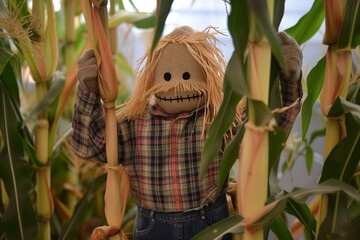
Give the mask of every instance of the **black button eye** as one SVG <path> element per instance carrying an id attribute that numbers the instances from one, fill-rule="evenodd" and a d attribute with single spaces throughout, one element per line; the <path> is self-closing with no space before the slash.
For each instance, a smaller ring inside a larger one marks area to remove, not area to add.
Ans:
<path id="1" fill-rule="evenodd" d="M 164 74 L 164 78 L 166 81 L 170 81 L 171 79 L 171 73 L 167 72 Z"/>
<path id="2" fill-rule="evenodd" d="M 188 72 L 184 72 L 182 76 L 183 79 L 186 80 L 190 79 L 190 73 Z"/>

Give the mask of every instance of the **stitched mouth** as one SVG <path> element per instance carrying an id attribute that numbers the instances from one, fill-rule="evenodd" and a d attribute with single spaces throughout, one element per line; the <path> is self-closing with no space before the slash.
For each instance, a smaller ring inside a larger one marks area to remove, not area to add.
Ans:
<path id="1" fill-rule="evenodd" d="M 199 100 L 203 95 L 203 93 L 199 94 L 196 95 L 194 93 L 192 96 L 188 95 L 186 97 L 182 96 L 178 96 L 174 98 L 168 97 L 170 98 L 164 97 L 162 97 L 155 95 L 160 101 L 168 102 L 172 103 L 174 101 L 179 103 L 180 102 L 189 101 L 189 102 L 193 100 Z"/>

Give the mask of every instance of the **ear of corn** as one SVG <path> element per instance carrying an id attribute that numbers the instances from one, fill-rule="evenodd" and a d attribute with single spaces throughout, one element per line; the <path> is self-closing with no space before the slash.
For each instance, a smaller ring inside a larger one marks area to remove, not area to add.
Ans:
<path id="1" fill-rule="evenodd" d="M 47 0 L 47 22 L 45 27 L 44 38 L 44 47 L 42 48 L 43 52 L 43 58 L 45 62 L 44 65 L 45 65 L 46 79 L 50 79 L 55 71 L 57 67 L 58 59 L 58 39 L 57 39 L 55 23 L 56 23 L 55 18 L 55 13 L 53 4 L 51 0 Z"/>
<path id="2" fill-rule="evenodd" d="M 36 88 L 37 100 L 41 101 L 48 91 L 47 83 L 57 68 L 58 50 L 55 21 L 55 14 L 52 1 L 33 0 L 33 5 L 34 25 L 40 37 L 32 44 L 32 50 L 28 49 L 25 50 L 30 69 L 34 80 L 37 84 Z M 51 239 L 50 218 L 53 212 L 53 201 L 50 189 L 51 182 L 49 162 L 49 149 L 53 147 L 49 145 L 49 123 L 47 117 L 47 109 L 38 114 L 35 133 L 35 148 L 38 159 L 42 166 L 38 166 L 36 173 L 37 195 L 37 208 L 39 232 L 39 239 Z"/>

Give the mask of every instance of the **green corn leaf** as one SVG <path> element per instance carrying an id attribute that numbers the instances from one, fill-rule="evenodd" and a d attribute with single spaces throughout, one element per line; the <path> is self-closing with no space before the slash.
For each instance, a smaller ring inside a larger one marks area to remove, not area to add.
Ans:
<path id="1" fill-rule="evenodd" d="M 346 3 L 346 7 L 343 21 L 339 38 L 338 43 L 338 49 L 340 50 L 345 49 L 349 49 L 353 48 L 357 46 L 356 41 L 358 40 L 355 40 L 355 45 L 353 45 L 354 41 L 353 40 L 355 35 L 355 39 L 356 39 L 360 32 L 359 28 L 356 29 L 355 27 L 359 27 L 357 23 L 360 19 L 360 2 L 358 1 L 347 1 Z"/>
<path id="2" fill-rule="evenodd" d="M 268 138 L 269 136 L 269 165 L 268 174 L 270 174 L 271 169 L 275 169 L 277 171 L 280 160 L 281 153 L 286 143 L 287 135 L 283 129 L 277 126 L 275 126 L 273 131 L 269 131 Z"/>
<path id="3" fill-rule="evenodd" d="M 245 128 L 244 125 L 246 121 L 245 122 L 237 127 L 237 131 L 235 135 L 228 145 L 227 146 L 224 152 L 224 154 L 222 160 L 220 164 L 220 172 L 219 177 L 218 186 L 223 186 L 224 183 L 228 176 L 231 169 L 239 155 L 239 152 L 240 144 L 243 138 L 245 132 Z M 218 191 L 222 190 L 218 187 Z"/>
<path id="4" fill-rule="evenodd" d="M 275 199 L 278 201 L 270 211 L 259 217 L 258 221 L 252 225 L 255 227 L 261 227 L 268 223 L 272 221 L 283 213 L 287 205 L 287 202 L 291 199 L 299 203 L 304 203 L 310 196 L 322 194 L 327 194 L 341 192 L 345 193 L 349 198 L 356 202 L 360 203 L 360 193 L 352 186 L 334 179 L 331 179 L 312 187 L 308 188 L 299 189 L 295 189 L 289 193 L 282 193 L 278 195 Z M 220 239 L 226 233 L 235 233 L 239 234 L 243 233 L 244 229 L 242 222 L 243 218 L 236 214 L 230 217 L 212 225 L 201 232 L 195 236 L 194 240 L 201 239 Z M 302 216 L 303 220 L 308 218 L 306 216 Z"/>
<path id="5" fill-rule="evenodd" d="M 279 217 L 275 217 L 273 221 L 271 223 L 271 228 L 272 232 L 276 235 L 278 239 L 287 240 L 293 240 L 292 236 L 283 218 Z"/>
<path id="6" fill-rule="evenodd" d="M 244 62 L 244 53 L 246 49 L 248 42 L 249 28 L 248 9 L 246 1 L 231 0 L 231 11 L 228 17 L 228 26 L 231 36 L 235 50 L 237 56 L 240 62 Z M 243 71 L 239 68 L 240 74 L 243 75 Z M 241 25 L 241 31 L 239 30 Z"/>
<path id="7" fill-rule="evenodd" d="M 37 116 L 37 114 L 38 114 L 44 110 L 57 98 L 64 88 L 65 80 L 63 76 L 56 74 L 54 74 L 53 79 L 53 83 L 50 88 L 47 92 L 43 99 L 35 106 L 26 118 L 24 123 Z"/>
<path id="8" fill-rule="evenodd" d="M 337 231 L 329 236 L 329 239 L 343 240 L 356 239 L 360 236 L 360 216 L 355 217 L 357 218 L 352 219 L 348 222 L 346 224 L 343 228 L 338 231 Z"/>
<path id="9" fill-rule="evenodd" d="M 164 29 L 165 23 L 172 6 L 173 0 L 162 0 L 164 1 L 159 1 L 160 6 L 158 6 L 158 12 L 156 26 L 155 34 L 153 39 L 151 51 L 152 52 L 154 51 L 157 45 L 157 44 L 161 37 Z"/>
<path id="10" fill-rule="evenodd" d="M 219 110 L 213 122 L 209 128 L 206 141 L 205 142 L 200 168 L 200 172 L 199 179 L 202 179 L 211 163 L 220 150 L 223 144 L 224 135 L 229 128 L 233 122 L 235 118 L 237 105 L 241 98 L 243 93 L 247 93 L 246 87 L 239 83 L 243 82 L 239 73 L 239 70 L 242 66 L 238 60 L 237 56 L 234 51 L 230 60 L 225 73 L 223 86 L 224 90 L 224 98 Z"/>
<path id="11" fill-rule="evenodd" d="M 309 176 L 311 173 L 311 172 L 313 164 L 314 152 L 312 147 L 310 146 L 312 145 L 306 145 L 306 155 L 305 153 L 306 157 L 306 166 Z"/>
<path id="12" fill-rule="evenodd" d="M 126 58 L 121 52 L 117 52 L 115 56 L 115 63 L 119 68 L 123 72 L 129 76 L 132 77 L 134 77 L 135 73 L 134 75 L 133 69 L 131 65 Z"/>
<path id="13" fill-rule="evenodd" d="M 114 28 L 124 23 L 131 23 L 135 26 L 141 28 L 147 28 L 154 27 L 155 25 L 155 20 L 156 18 L 153 14 L 149 13 L 137 12 L 130 12 L 120 11 L 109 17 L 109 28 Z"/>
<path id="14" fill-rule="evenodd" d="M 353 49 L 360 45 L 360 11 L 358 8 L 357 13 L 355 23 L 353 39 L 352 38 L 352 43 L 351 48 Z"/>
<path id="15" fill-rule="evenodd" d="M 229 83 L 231 88 L 237 95 L 241 96 L 245 95 L 248 96 L 249 94 L 249 89 L 245 78 L 244 65 L 240 63 L 240 58 L 236 55 L 234 51 L 228 63 L 224 78 L 224 82 Z"/>
<path id="16" fill-rule="evenodd" d="M 290 36 L 294 37 L 294 39 L 298 42 L 299 46 L 307 41 L 317 33 L 321 26 L 324 20 L 324 0 L 315 0 L 310 10 L 303 16 L 300 19 L 295 25 L 285 30 Z"/>
<path id="17" fill-rule="evenodd" d="M 5 14 L 7 9 L 6 9 L 4 0 L 0 0 L 0 13 L 4 13 Z"/>
<path id="18" fill-rule="evenodd" d="M 355 115 L 351 115 L 348 113 L 346 117 L 347 135 L 341 142 L 336 145 L 330 153 L 325 162 L 322 171 L 320 182 L 324 181 L 331 178 L 336 179 L 349 183 L 359 163 L 360 159 L 360 122 L 355 120 Z M 339 102 L 339 98 L 338 98 L 331 109 L 332 110 L 338 106 Z M 358 105 L 354 105 L 358 107 L 358 111 L 357 114 L 360 114 L 360 108 Z"/>
<path id="19" fill-rule="evenodd" d="M 287 202 L 287 205 L 285 210 L 287 213 L 296 217 L 304 226 L 308 236 L 313 240 L 315 239 L 316 225 L 316 220 L 309 208 L 308 205 L 298 203 L 291 199 Z"/>
<path id="20" fill-rule="evenodd" d="M 326 59 L 327 58 L 323 57 L 310 72 L 307 78 L 307 85 L 308 93 L 303 105 L 301 113 L 302 119 L 302 138 L 305 139 L 308 128 L 311 120 L 313 107 L 321 91 L 323 85 L 325 74 Z"/>
<path id="21" fill-rule="evenodd" d="M 283 17 L 285 8 L 285 0 L 275 0 L 274 3 L 274 10 L 273 25 L 276 31 L 278 31 L 278 29 Z"/>
<path id="22" fill-rule="evenodd" d="M 346 194 L 350 198 L 357 202 L 360 202 L 360 193 L 352 186 L 334 179 L 330 179 L 317 185 L 309 188 L 305 188 L 301 189 L 296 187 L 292 192 L 288 193 L 282 193 L 278 196 L 276 198 L 278 201 L 275 207 L 266 214 L 259 219 L 253 226 L 260 226 L 269 222 L 273 219 L 280 214 L 282 214 L 286 206 L 287 202 L 291 199 L 299 203 L 304 203 L 310 196 L 322 194 L 329 194 L 333 193 L 342 192 Z"/>
<path id="23" fill-rule="evenodd" d="M 333 236 L 329 239 L 338 239 L 338 230 L 342 231 L 351 220 L 350 215 L 347 209 L 347 200 L 346 196 L 340 192 L 335 194 L 327 195 L 327 213 L 325 218 L 322 222 L 318 231 L 317 236 L 318 239 L 323 239 L 328 237 L 326 236 Z"/>
<path id="24" fill-rule="evenodd" d="M 350 102 L 340 97 L 338 97 L 333 104 L 328 114 L 329 117 L 338 117 L 345 113 L 351 113 L 357 125 L 360 125 L 360 106 L 356 104 Z"/>
<path id="25" fill-rule="evenodd" d="M 207 139 L 206 139 L 201 162 L 199 179 L 202 179 L 212 161 L 218 153 L 223 143 L 223 139 L 224 135 L 234 121 L 237 105 L 243 95 L 248 95 L 248 90 L 245 78 L 245 76 L 243 60 L 244 53 L 247 45 L 249 28 L 248 24 L 247 7 L 245 1 L 231 1 L 231 11 L 228 17 L 228 21 L 229 31 L 230 31 L 235 49 L 228 63 L 224 78 L 224 98 L 218 113 L 208 131 Z M 226 165 L 227 167 L 232 166 L 231 161 Z M 242 27 L 242 31 L 238 32 L 240 24 Z M 227 170 L 224 170 L 224 175 Z"/>
<path id="26" fill-rule="evenodd" d="M 241 222 L 243 218 L 237 214 L 230 216 L 230 217 L 212 225 L 206 228 L 206 229 L 199 233 L 194 237 L 191 239 L 196 240 L 211 239 L 216 240 L 221 239 L 224 234 L 229 233 L 235 233 L 240 234 L 244 232 L 244 227 L 243 227 Z"/>
<path id="27" fill-rule="evenodd" d="M 138 9 L 135 4 L 134 4 L 132 0 L 129 0 L 129 2 L 131 5 L 135 10 L 136 11 L 138 11 Z"/>
<path id="28" fill-rule="evenodd" d="M 321 128 L 323 129 L 314 130 L 311 135 L 309 142 L 309 144 L 312 144 L 316 138 L 317 139 L 319 137 L 325 137 L 326 133 L 326 127 Z"/>
<path id="29" fill-rule="evenodd" d="M 152 28 L 156 26 L 156 16 L 154 15 L 152 15 L 145 18 L 137 20 L 132 22 L 132 26 L 133 25 L 137 28 L 141 29 L 145 29 Z"/>
<path id="30" fill-rule="evenodd" d="M 12 53 L 8 50 L 5 48 L 0 48 L 0 75 L 1 75 L 4 69 L 7 65 L 10 60 L 13 56 L 13 53 Z"/>
<path id="31" fill-rule="evenodd" d="M 19 92 L 17 86 L 18 80 L 17 80 L 20 75 L 20 62 L 18 58 L 6 48 L 5 47 L 1 47 L 3 43 L 7 45 L 7 43 L 0 42 L 0 75 L 3 78 L 8 80 L 6 84 L 7 84 L 9 93 L 13 98 L 15 100 L 14 103 L 19 109 L 20 103 L 19 96 Z M 9 66 L 13 67 L 13 71 L 11 71 Z M 10 47 L 9 44 L 8 47 Z M 19 74 L 16 73 L 19 72 Z"/>
<path id="32" fill-rule="evenodd" d="M 350 85 L 348 91 L 346 99 L 350 102 L 354 103 L 355 104 L 360 105 L 360 81 L 357 81 L 359 82 Z"/>
<path id="33" fill-rule="evenodd" d="M 270 110 L 264 103 L 264 102 L 248 98 L 249 108 L 251 108 L 254 115 L 254 122 L 255 126 L 261 127 L 262 126 L 268 126 L 268 125 L 273 118 L 273 116 Z"/>
<path id="34" fill-rule="evenodd" d="M 270 18 L 268 10 L 267 1 L 265 0 L 247 0 L 248 4 L 253 14 L 254 14 L 256 23 L 262 33 L 265 35 L 269 42 L 271 47 L 272 52 L 279 63 L 279 64 L 284 71 L 287 72 L 287 68 L 286 63 L 284 57 L 282 53 L 281 44 L 276 32 L 272 24 L 272 22 Z"/>
<path id="35" fill-rule="evenodd" d="M 68 223 L 63 226 L 61 233 L 58 240 L 76 239 L 79 231 L 87 217 L 91 209 L 90 206 L 92 202 L 94 197 L 99 191 L 103 191 L 105 188 L 106 178 L 106 174 L 105 174 L 98 177 L 91 182 L 88 188 L 86 193 L 76 206 L 72 217 Z"/>
<path id="36" fill-rule="evenodd" d="M 241 97 L 234 92 L 228 83 L 224 82 L 224 98 L 218 113 L 215 118 L 213 122 L 209 128 L 207 136 L 205 143 L 201 161 L 200 166 L 200 172 L 199 179 L 202 179 L 211 163 L 220 150 L 221 146 L 223 145 L 223 141 L 224 135 L 228 130 L 230 126 L 233 122 L 235 118 L 237 103 L 240 101 Z"/>
<path id="37" fill-rule="evenodd" d="M 0 177 L 4 182 L 5 188 L 9 198 L 9 205 L 4 214 L 1 220 L 0 227 L 4 229 L 7 239 L 36 239 L 37 231 L 37 221 L 35 213 L 33 209 L 29 194 L 33 187 L 31 184 L 31 174 L 29 164 L 25 159 L 25 155 L 23 145 L 23 141 L 18 129 L 21 119 L 18 118 L 17 111 L 18 107 L 16 103 L 20 99 L 13 99 L 18 97 L 9 95 L 8 88 L 14 87 L 8 82 L 14 82 L 14 77 L 9 79 L 9 74 L 12 70 L 11 66 L 6 66 L 0 78 L 0 137 L 2 141 L 0 148 Z M 8 74 L 6 80 L 4 77 L 5 71 Z"/>

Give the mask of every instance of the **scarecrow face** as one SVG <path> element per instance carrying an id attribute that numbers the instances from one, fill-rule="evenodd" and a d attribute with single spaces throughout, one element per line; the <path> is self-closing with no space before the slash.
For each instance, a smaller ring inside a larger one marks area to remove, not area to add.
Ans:
<path id="1" fill-rule="evenodd" d="M 202 69 L 199 64 L 191 55 L 184 44 L 176 43 L 169 43 L 163 50 L 158 63 L 155 69 L 154 78 L 154 86 L 161 86 L 159 91 L 155 92 L 156 101 L 165 112 L 172 114 L 188 111 L 191 111 L 204 105 L 206 97 L 206 91 L 199 86 L 206 85 L 206 80 Z"/>

